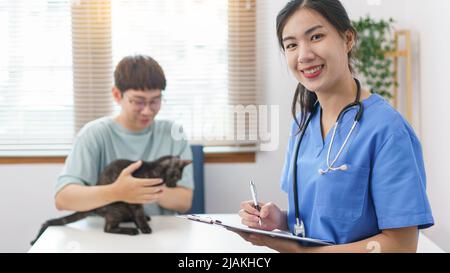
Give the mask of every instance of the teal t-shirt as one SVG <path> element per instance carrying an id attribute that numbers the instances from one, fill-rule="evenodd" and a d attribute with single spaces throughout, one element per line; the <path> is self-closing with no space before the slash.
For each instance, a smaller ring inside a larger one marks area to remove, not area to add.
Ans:
<path id="1" fill-rule="evenodd" d="M 165 120 L 156 120 L 147 128 L 139 132 L 132 132 L 122 126 L 114 121 L 113 117 L 104 117 L 88 123 L 81 129 L 75 138 L 72 150 L 66 159 L 64 167 L 55 185 L 55 194 L 68 184 L 77 184 L 89 186 L 95 185 L 101 172 L 108 164 L 117 159 L 126 159 L 134 161 L 141 160 L 148 161 L 152 161 L 162 156 L 169 155 L 178 155 L 183 159 L 192 160 L 192 153 L 188 142 L 184 136 L 180 141 L 173 138 L 171 134 L 171 130 L 173 122 Z M 193 172 L 192 163 L 184 168 L 182 178 L 177 185 L 193 189 Z M 166 215 L 175 214 L 175 211 L 168 210 L 161 207 L 155 203 L 145 204 L 144 208 L 147 215 Z"/>

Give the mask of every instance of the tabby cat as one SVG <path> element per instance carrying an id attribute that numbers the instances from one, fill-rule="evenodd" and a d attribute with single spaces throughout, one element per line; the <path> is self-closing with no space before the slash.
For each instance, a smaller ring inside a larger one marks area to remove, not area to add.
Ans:
<path id="1" fill-rule="evenodd" d="M 67 216 L 46 221 L 42 226 L 36 238 L 31 243 L 32 246 L 45 230 L 48 226 L 60 226 L 80 220 L 92 214 L 93 212 L 105 218 L 104 231 L 110 233 L 136 235 L 139 233 L 138 229 L 143 233 L 151 233 L 152 231 L 148 223 L 150 217 L 146 216 L 144 210 L 143 205 L 139 204 L 131 204 L 123 202 L 116 202 L 98 208 L 93 210 L 82 212 L 76 212 Z M 138 178 L 161 178 L 167 187 L 176 187 L 176 183 L 182 178 L 182 172 L 185 166 L 191 163 L 191 160 L 183 160 L 176 156 L 164 156 L 154 161 L 148 162 L 142 161 L 142 165 L 131 176 Z M 105 185 L 113 183 L 119 176 L 120 172 L 134 162 L 129 160 L 119 159 L 107 165 L 100 175 L 98 180 L 97 185 Z M 131 222 L 135 223 L 138 228 L 126 227 L 120 227 L 119 224 L 123 222 Z"/>

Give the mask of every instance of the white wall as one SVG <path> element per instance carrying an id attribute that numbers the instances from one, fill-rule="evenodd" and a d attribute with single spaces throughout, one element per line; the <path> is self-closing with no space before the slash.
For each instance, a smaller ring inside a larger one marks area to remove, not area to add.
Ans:
<path id="1" fill-rule="evenodd" d="M 353 20 L 368 13 L 375 18 L 387 18 L 392 17 L 397 21 L 396 29 L 408 29 L 412 32 L 414 113 L 413 126 L 420 137 L 422 143 L 428 183 L 427 189 L 435 220 L 435 226 L 424 232 L 435 242 L 446 251 L 450 251 L 450 218 L 448 212 L 450 208 L 450 174 L 447 170 L 450 163 L 450 145 L 448 141 L 450 137 L 450 95 L 447 81 L 449 70 L 448 66 L 450 62 L 450 39 L 447 28 L 450 24 L 450 1 L 430 0 L 426 1 L 416 0 L 380 0 L 376 1 L 342 0 Z M 368 6 L 370 2 L 380 2 L 375 6 Z"/>
<path id="2" fill-rule="evenodd" d="M 407 27 L 413 31 L 414 50 L 414 108 L 415 112 L 414 125 L 420 136 L 423 145 L 428 179 L 428 193 L 437 225 L 427 231 L 427 235 L 446 251 L 450 251 L 450 218 L 448 214 L 450 207 L 450 173 L 445 170 L 450 164 L 450 144 L 449 107 L 450 95 L 446 82 L 450 60 L 450 53 L 448 49 L 450 42 L 446 27 L 450 25 L 450 1 L 430 0 L 425 2 L 418 0 L 379 0 L 381 6 L 368 6 L 369 1 L 357 0 L 344 0 L 343 2 L 353 19 L 369 13 L 375 17 L 394 17 L 398 22 L 399 28 Z M 205 172 L 206 207 L 207 213 L 224 212 L 237 212 L 240 201 L 250 199 L 248 184 L 249 179 L 253 178 L 257 184 L 260 199 L 264 201 L 273 201 L 286 208 L 286 198 L 279 188 L 279 179 L 289 132 L 290 117 L 290 105 L 295 83 L 289 75 L 276 43 L 275 30 L 275 15 L 287 1 L 279 0 L 266 2 L 258 8 L 269 20 L 258 19 L 267 31 L 258 33 L 258 45 L 265 45 L 257 51 L 260 80 L 260 86 L 264 100 L 267 104 L 280 106 L 280 146 L 275 152 L 258 152 L 255 164 L 216 164 L 206 165 Z M 35 235 L 41 223 L 48 218 L 62 215 L 53 208 L 52 185 L 62 167 L 61 163 L 45 165 L 0 165 L 0 215 L 2 222 L 0 229 L 0 252 L 25 252 L 29 247 L 29 242 Z"/>
<path id="3" fill-rule="evenodd" d="M 420 40 L 418 62 L 421 68 L 420 95 L 419 99 L 421 106 L 421 134 L 428 180 L 428 191 L 436 223 L 436 226 L 428 231 L 427 235 L 447 251 L 450 251 L 450 175 L 448 167 L 450 163 L 450 102 L 450 95 L 448 83 L 450 58 L 450 38 L 448 34 L 448 26 L 450 26 L 450 1 L 434 0 L 423 1 L 417 0 L 406 0 L 405 5 L 405 11 L 406 17 L 405 26 L 413 30 L 416 35 Z"/>
<path id="4" fill-rule="evenodd" d="M 53 184 L 57 177 L 63 165 L 61 164 L 38 164 L 36 165 L 0 165 L 0 215 L 1 219 L 0 232 L 0 252 L 26 252 L 30 247 L 29 243 L 36 235 L 40 226 L 44 221 L 63 214 L 55 209 L 53 203 Z"/>

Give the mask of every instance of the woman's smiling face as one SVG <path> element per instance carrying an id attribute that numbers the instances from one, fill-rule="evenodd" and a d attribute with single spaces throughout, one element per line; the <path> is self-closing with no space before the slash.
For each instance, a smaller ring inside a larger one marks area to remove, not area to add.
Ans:
<path id="1" fill-rule="evenodd" d="M 283 46 L 286 58 L 289 68 L 297 80 L 307 89 L 314 92 L 326 91 L 332 88 L 342 76 L 349 71 L 349 66 L 348 53 L 352 48 L 354 39 L 353 34 L 349 31 L 343 36 L 323 17 L 318 13 L 312 10 L 305 8 L 301 8 L 292 15 L 287 21 L 282 33 Z"/>

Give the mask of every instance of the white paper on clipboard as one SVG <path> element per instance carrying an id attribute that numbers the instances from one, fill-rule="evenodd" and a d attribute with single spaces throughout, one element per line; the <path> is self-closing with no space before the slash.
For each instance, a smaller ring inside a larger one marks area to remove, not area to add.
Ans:
<path id="1" fill-rule="evenodd" d="M 220 220 L 205 216 L 199 215 L 194 215 L 178 215 L 177 217 L 202 223 L 209 224 L 226 228 L 251 233 L 255 233 L 281 238 L 295 240 L 300 242 L 309 246 L 321 246 L 332 245 L 331 243 L 324 241 L 316 239 L 302 237 L 296 236 L 288 232 L 284 231 L 277 230 L 271 231 L 267 231 L 248 227 L 241 224 L 231 223 L 225 223 Z"/>

